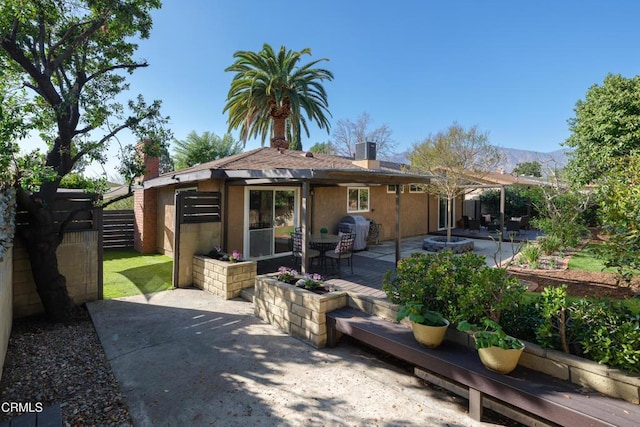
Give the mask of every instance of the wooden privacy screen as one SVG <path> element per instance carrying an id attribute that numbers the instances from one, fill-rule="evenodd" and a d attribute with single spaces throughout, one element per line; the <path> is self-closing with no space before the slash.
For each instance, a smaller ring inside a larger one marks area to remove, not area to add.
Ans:
<path id="1" fill-rule="evenodd" d="M 68 219 L 70 214 L 75 213 L 72 220 L 67 226 L 66 231 L 81 231 L 98 230 L 101 226 L 100 209 L 94 207 L 98 197 L 94 194 L 89 194 L 78 191 L 59 191 L 56 195 L 52 211 L 55 225 L 59 225 Z M 25 226 L 28 222 L 28 216 L 26 211 L 18 211 L 16 217 L 16 227 Z M 39 197 L 36 192 L 33 197 Z"/>
<path id="2" fill-rule="evenodd" d="M 191 223 L 196 223 L 221 222 L 221 196 L 220 192 L 206 192 L 186 191 L 178 194 L 176 201 L 176 214 L 180 224 Z"/>

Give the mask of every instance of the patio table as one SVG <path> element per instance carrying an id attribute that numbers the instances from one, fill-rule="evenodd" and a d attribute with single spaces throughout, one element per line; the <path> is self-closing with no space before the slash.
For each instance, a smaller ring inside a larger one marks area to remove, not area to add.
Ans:
<path id="1" fill-rule="evenodd" d="M 325 255 L 326 251 L 330 250 L 334 250 L 336 246 L 340 240 L 340 236 L 335 234 L 321 233 L 316 234 L 312 234 L 310 238 L 310 243 L 312 247 L 320 252 L 320 257 L 321 267 L 326 268 L 326 259 Z"/>

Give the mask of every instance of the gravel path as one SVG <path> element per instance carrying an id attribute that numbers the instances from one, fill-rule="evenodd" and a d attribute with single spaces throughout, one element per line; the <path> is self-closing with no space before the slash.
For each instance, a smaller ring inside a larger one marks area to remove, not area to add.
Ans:
<path id="1" fill-rule="evenodd" d="M 92 322 L 88 317 L 67 325 L 49 323 L 42 317 L 15 320 L 13 326 L 5 364 L 0 385 L 0 402 L 42 403 L 44 407 L 57 404 L 61 405 L 63 421 L 66 426 L 128 426 L 132 424 L 127 407 L 122 397 Z M 21 414 L 0 412 L 0 422 Z"/>

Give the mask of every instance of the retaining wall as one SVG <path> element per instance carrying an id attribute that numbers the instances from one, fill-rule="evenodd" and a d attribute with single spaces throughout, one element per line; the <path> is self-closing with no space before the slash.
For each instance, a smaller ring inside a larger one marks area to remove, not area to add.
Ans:
<path id="1" fill-rule="evenodd" d="M 101 260 L 99 254 L 99 239 L 101 231 L 66 232 L 63 241 L 57 249 L 58 262 L 60 273 L 66 277 L 68 294 L 77 305 L 88 301 L 92 301 L 102 298 Z M 13 309 L 15 318 L 24 317 L 44 312 L 32 275 L 31 266 L 27 252 L 20 239 L 16 239 L 14 243 L 13 264 Z"/>
<path id="2" fill-rule="evenodd" d="M 327 341 L 326 313 L 347 305 L 347 292 L 341 291 L 335 291 L 324 294 L 318 294 L 280 281 L 269 275 L 256 276 L 254 295 L 254 308 L 256 316 L 276 326 L 284 332 L 307 341 L 316 348 L 321 348 L 325 346 Z"/>
<path id="3" fill-rule="evenodd" d="M 0 260 L 0 380 L 2 376 L 2 370 L 4 363 L 12 326 L 12 317 L 13 313 L 12 304 L 12 290 L 13 286 L 12 282 L 13 274 L 13 248 L 9 246 L 6 251 L 2 260 Z"/>
<path id="4" fill-rule="evenodd" d="M 622 399 L 635 404 L 640 404 L 640 374 L 628 374 L 623 371 L 586 359 L 555 350 L 543 348 L 535 344 L 524 341 L 525 348 L 518 365 L 540 372 L 595 390 L 609 396 Z M 357 295 L 350 295 L 348 301 L 349 305 L 367 313 L 392 321 L 396 318 L 397 306 L 385 300 Z M 461 332 L 449 327 L 445 339 L 464 345 L 475 348 L 475 342 L 470 334 Z M 406 325 L 410 325 L 406 319 Z"/>
<path id="5" fill-rule="evenodd" d="M 240 296 L 240 292 L 246 288 L 251 288 L 254 286 L 257 269 L 257 263 L 254 261 L 247 261 L 234 263 L 218 260 L 203 256 L 197 255 L 193 257 L 192 276 L 193 285 L 208 292 L 225 299 L 232 299 Z"/>

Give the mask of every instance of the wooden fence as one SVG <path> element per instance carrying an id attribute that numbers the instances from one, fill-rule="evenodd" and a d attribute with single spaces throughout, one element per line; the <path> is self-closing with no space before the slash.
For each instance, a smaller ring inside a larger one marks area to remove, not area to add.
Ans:
<path id="1" fill-rule="evenodd" d="M 132 249 L 134 246 L 134 210 L 103 210 L 103 249 Z"/>
<path id="2" fill-rule="evenodd" d="M 98 230 L 100 226 L 100 209 L 94 208 L 93 209 L 97 196 L 92 194 L 88 194 L 78 190 L 59 190 L 56 195 L 52 211 L 54 222 L 56 226 L 67 220 L 71 213 L 75 213 L 72 220 L 66 227 L 66 231 L 85 231 Z M 28 214 L 24 211 L 18 210 L 16 216 L 16 228 L 24 227 L 28 222 Z M 34 193 L 34 197 L 38 198 L 38 193 Z"/>

